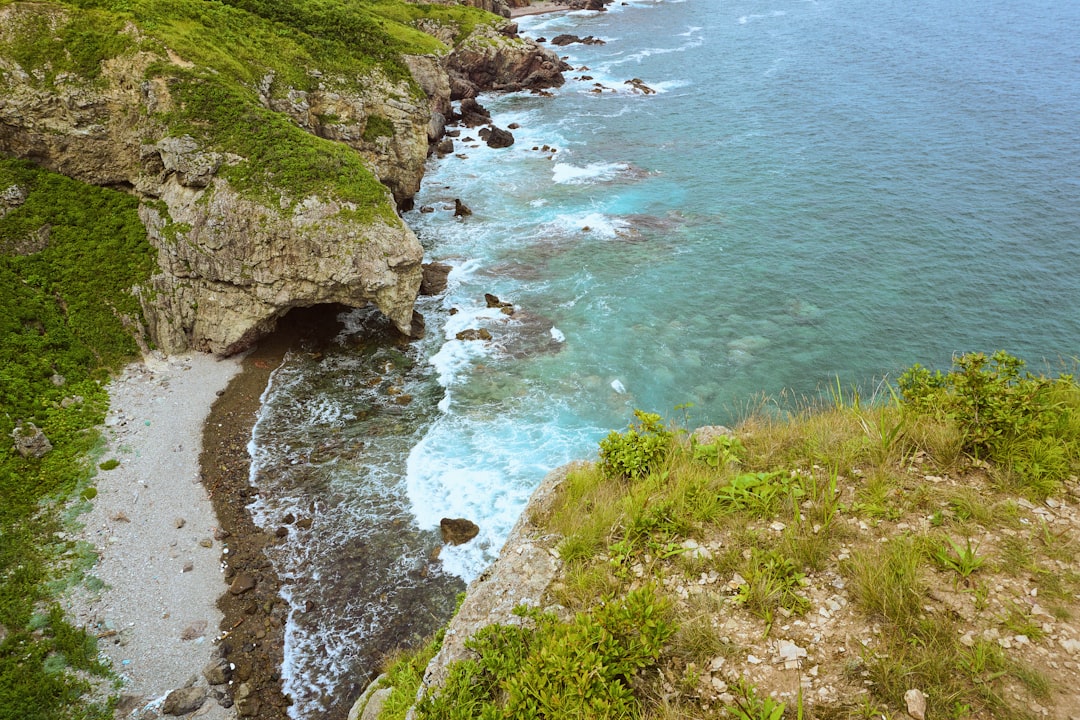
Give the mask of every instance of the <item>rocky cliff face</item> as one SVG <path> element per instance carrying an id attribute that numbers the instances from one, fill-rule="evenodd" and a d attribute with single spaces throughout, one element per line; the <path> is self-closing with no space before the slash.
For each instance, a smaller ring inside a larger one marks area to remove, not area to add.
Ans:
<path id="1" fill-rule="evenodd" d="M 371 302 L 407 333 L 421 276 L 422 247 L 396 213 L 418 190 L 430 143 L 441 137 L 454 91 L 461 98 L 485 89 L 510 90 L 562 83 L 557 56 L 515 35 L 511 24 L 497 30 L 480 24 L 463 44 L 448 54 L 404 56 L 411 78 L 393 74 L 377 63 L 360 61 L 362 77 L 310 67 L 300 76 L 288 65 L 217 67 L 184 56 L 131 22 L 116 25 L 117 33 L 92 28 L 102 19 L 59 3 L 13 3 L 0 8 L 0 151 L 89 183 L 127 189 L 143 200 L 140 215 L 157 250 L 161 272 L 139 293 L 153 341 L 168 353 L 193 348 L 226 355 L 249 347 L 292 307 L 334 302 L 357 307 Z M 70 39 L 82 32 L 96 33 L 92 62 L 74 62 Z M 450 40 L 460 28 L 450 22 L 426 27 L 418 20 L 417 27 Z"/>

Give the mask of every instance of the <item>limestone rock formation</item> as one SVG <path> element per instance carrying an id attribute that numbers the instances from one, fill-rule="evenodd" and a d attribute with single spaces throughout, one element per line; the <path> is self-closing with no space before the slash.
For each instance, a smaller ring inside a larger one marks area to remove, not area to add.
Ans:
<path id="1" fill-rule="evenodd" d="M 443 53 L 402 55 L 398 65 L 356 60 L 350 70 L 313 67 L 313 58 L 288 59 L 265 47 L 260 60 L 220 58 L 220 49 L 192 48 L 187 58 L 135 22 L 113 18 L 115 43 L 100 44 L 101 59 L 78 63 L 65 53 L 64 36 L 102 32 L 102 16 L 55 2 L 7 4 L 0 8 L 0 153 L 33 160 L 38 165 L 85 182 L 127 190 L 141 199 L 140 216 L 158 253 L 159 274 L 138 291 L 152 340 L 167 353 L 196 349 L 222 354 L 239 352 L 273 329 L 278 319 L 293 308 L 329 303 L 357 306 L 373 303 L 406 334 L 415 328 L 412 306 L 421 280 L 422 247 L 394 210 L 411 206 L 431 145 L 442 138 L 453 98 L 471 97 L 483 90 L 520 90 L 561 84 L 564 65 L 554 54 L 517 35 L 513 23 L 478 24 L 466 40 Z M 460 29 L 453 23 L 421 18 L 412 25 L 452 45 Z M 0 213 L 22 202 L 19 188 L 0 188 Z M 412 47 L 424 53 L 437 46 L 426 39 Z M 23 44 L 38 48 L 32 55 L 17 50 Z M 48 241 L 48 236 L 35 239 L 30 251 Z"/>
<path id="2" fill-rule="evenodd" d="M 504 91 L 533 90 L 560 86 L 564 81 L 562 72 L 571 68 L 552 51 L 540 46 L 532 40 L 518 36 L 514 23 L 506 23 L 500 27 L 479 26 L 447 56 L 444 64 L 449 74 L 452 99 L 473 97 L 481 90 Z"/>

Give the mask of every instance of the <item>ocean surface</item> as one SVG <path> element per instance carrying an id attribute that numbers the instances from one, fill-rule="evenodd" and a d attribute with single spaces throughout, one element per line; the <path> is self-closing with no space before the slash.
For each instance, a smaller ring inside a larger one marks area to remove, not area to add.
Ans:
<path id="1" fill-rule="evenodd" d="M 272 378 L 252 442 L 260 519 L 270 529 L 288 513 L 314 518 L 311 531 L 293 533 L 273 554 L 293 607 L 284 675 L 296 718 L 341 717 L 389 647 L 429 632 L 447 617 L 456 594 L 492 560 L 531 492 L 548 470 L 573 459 L 595 457 L 597 442 L 641 407 L 683 422 L 687 402 L 690 425 L 735 422 L 760 395 L 814 396 L 833 383 L 871 388 L 915 362 L 947 369 L 954 353 L 1006 349 L 1040 370 L 1071 367 L 1080 351 L 1080 4 L 1050 0 L 904 0 L 618 0 L 606 13 L 576 12 L 523 18 L 520 29 L 531 36 L 594 35 L 606 43 L 559 48 L 575 68 L 551 98 L 524 93 L 480 98 L 502 129 L 516 123 L 514 146 L 493 151 L 475 140 L 478 130 L 462 128 L 453 155 L 431 161 L 415 210 L 406 215 L 431 259 L 453 265 L 448 293 L 419 302 L 429 332 L 419 343 L 398 345 L 371 311 L 345 313 L 340 336 L 289 356 Z M 461 547 L 438 549 L 441 517 L 468 517 L 481 527 L 479 538 Z M 459 331 L 484 328 L 492 340 L 457 340 Z M 514 306 L 510 316 L 485 302 L 486 292 Z M 455 198 L 472 208 L 471 217 L 454 218 Z"/>

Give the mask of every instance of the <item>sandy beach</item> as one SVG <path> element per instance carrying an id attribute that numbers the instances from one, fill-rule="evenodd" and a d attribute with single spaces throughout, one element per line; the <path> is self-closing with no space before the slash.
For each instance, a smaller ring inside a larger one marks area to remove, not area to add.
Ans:
<path id="1" fill-rule="evenodd" d="M 519 7 L 511 8 L 511 18 L 570 10 L 567 5 L 544 0 L 540 2 L 534 2 L 524 7 Z"/>
<path id="2" fill-rule="evenodd" d="M 239 359 L 219 360 L 211 356 L 195 354 L 170 358 L 154 357 L 130 366 L 109 385 L 111 404 L 104 428 L 108 447 L 101 460 L 117 459 L 120 465 L 110 470 L 98 470 L 93 510 L 79 518 L 83 525 L 79 538 L 92 545 L 100 557 L 90 573 L 105 584 L 95 593 L 82 586 L 67 599 L 71 618 L 98 636 L 100 648 L 124 682 L 118 717 L 154 718 L 167 709 L 165 699 L 171 691 L 187 687 L 188 705 L 199 702 L 194 717 L 235 718 L 236 712 L 218 703 L 221 687 L 211 689 L 202 671 L 211 661 L 222 616 L 216 601 L 228 589 L 221 571 L 223 545 L 212 503 L 199 479 L 203 424 L 215 399 L 241 367 Z"/>

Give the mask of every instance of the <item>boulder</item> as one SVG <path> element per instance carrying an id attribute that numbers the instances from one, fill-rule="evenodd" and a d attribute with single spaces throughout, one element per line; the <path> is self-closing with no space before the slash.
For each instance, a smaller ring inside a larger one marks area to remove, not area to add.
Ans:
<path id="1" fill-rule="evenodd" d="M 454 214 L 455 217 L 464 217 L 472 215 L 472 210 L 459 199 L 454 200 L 455 205 Z"/>
<path id="2" fill-rule="evenodd" d="M 431 296 L 438 295 L 446 291 L 448 284 L 448 276 L 453 267 L 447 264 L 439 262 L 430 262 L 422 265 L 422 276 L 419 293 L 423 296 Z"/>
<path id="3" fill-rule="evenodd" d="M 440 522 L 440 532 L 444 543 L 455 545 L 460 545 L 470 541 L 479 534 L 479 528 L 476 524 L 469 520 L 460 518 L 456 519 L 444 518 Z"/>
<path id="4" fill-rule="evenodd" d="M 234 595 L 239 595 L 254 589 L 257 583 L 256 579 L 250 575 L 245 573 L 241 573 L 235 578 L 230 586 L 230 593 Z"/>
<path id="5" fill-rule="evenodd" d="M 232 673 L 232 665 L 223 656 L 212 660 L 203 668 L 202 673 L 209 685 L 221 685 L 226 683 L 231 679 Z"/>
<path id="6" fill-rule="evenodd" d="M 203 705 L 206 697 L 205 689 L 200 687 L 187 687 L 171 691 L 166 697 L 161 708 L 162 714 L 167 715 L 180 716 L 195 712 Z"/>
<path id="7" fill-rule="evenodd" d="M 11 435 L 14 441 L 15 450 L 24 458 L 41 458 L 52 450 L 52 445 L 42 430 L 33 423 L 25 423 L 16 426 Z"/>
<path id="8" fill-rule="evenodd" d="M 565 46 L 571 44 L 577 43 L 589 45 L 604 45 L 605 41 L 590 35 L 583 38 L 575 35 L 567 34 L 561 34 L 551 39 L 550 43 L 557 46 Z"/>
<path id="9" fill-rule="evenodd" d="M 493 125 L 485 131 L 481 131 L 481 136 L 489 147 L 496 149 L 504 148 L 513 145 L 515 140 L 513 134 L 507 130 L 505 130 Z"/>
<path id="10" fill-rule="evenodd" d="M 475 127 L 488 124 L 492 119 L 489 111 L 477 102 L 474 98 L 467 97 L 461 100 L 458 113 L 452 116 L 453 119 L 469 127 Z"/>
<path id="11" fill-rule="evenodd" d="M 492 337 L 491 333 L 486 329 L 482 328 L 478 329 L 471 328 L 458 332 L 455 336 L 456 340 L 467 341 L 490 341 Z"/>

